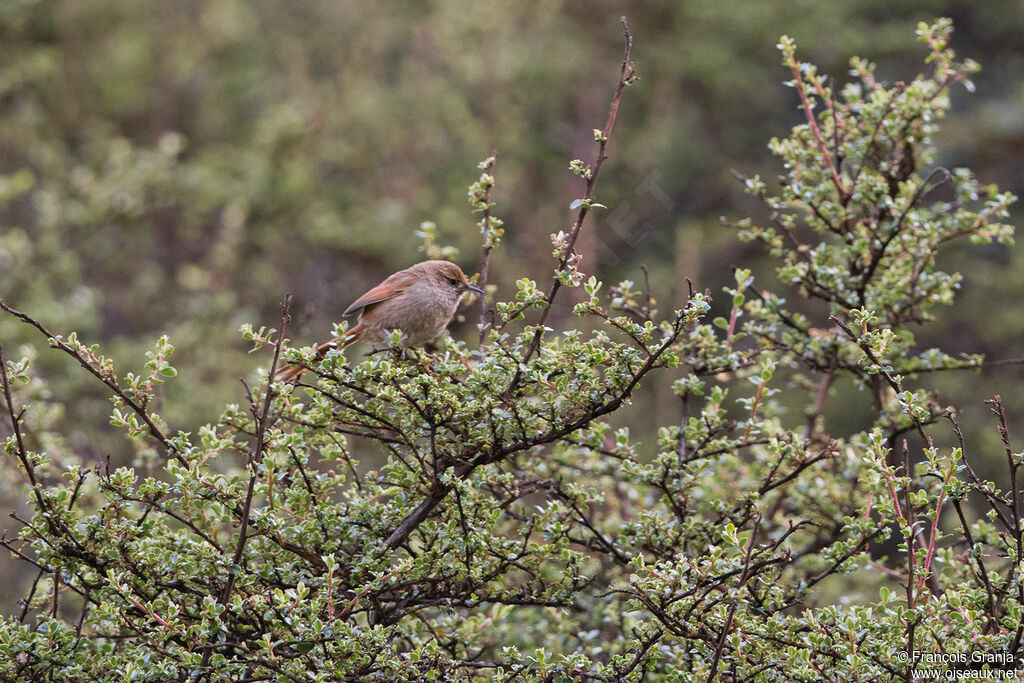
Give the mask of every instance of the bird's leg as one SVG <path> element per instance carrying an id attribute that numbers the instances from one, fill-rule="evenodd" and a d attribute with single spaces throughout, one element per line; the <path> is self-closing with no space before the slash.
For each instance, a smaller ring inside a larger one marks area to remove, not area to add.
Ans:
<path id="1" fill-rule="evenodd" d="M 381 353 L 393 352 L 398 360 L 413 360 L 414 356 L 410 354 L 412 350 L 402 346 L 385 346 L 387 347 L 377 348 L 371 351 L 366 352 L 364 356 L 369 357 Z"/>

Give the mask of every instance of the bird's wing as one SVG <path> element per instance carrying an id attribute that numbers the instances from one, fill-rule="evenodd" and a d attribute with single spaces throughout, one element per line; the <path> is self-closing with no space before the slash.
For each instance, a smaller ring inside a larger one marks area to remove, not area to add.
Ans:
<path id="1" fill-rule="evenodd" d="M 349 306 L 344 313 L 346 316 L 372 305 L 395 297 L 405 292 L 415 280 L 415 275 L 406 271 L 400 271 L 391 275 L 378 285 L 365 293 Z"/>

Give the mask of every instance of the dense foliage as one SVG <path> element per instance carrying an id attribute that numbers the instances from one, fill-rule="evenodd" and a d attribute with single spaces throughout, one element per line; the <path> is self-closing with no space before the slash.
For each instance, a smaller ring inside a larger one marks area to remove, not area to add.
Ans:
<path id="1" fill-rule="evenodd" d="M 976 70 L 949 50 L 950 22 L 919 26 L 930 74 L 887 86 L 867 62 L 852 60 L 856 81 L 840 89 L 797 58 L 790 38 L 779 44 L 806 122 L 770 145 L 785 173 L 776 187 L 755 175 L 741 180 L 765 206 L 765 219 L 738 222 L 738 234 L 775 258 L 777 279 L 803 311 L 737 268 L 722 317 L 709 314 L 715 294 L 690 290 L 663 315 L 645 287 L 627 281 L 608 288 L 587 272 L 576 248 L 589 214 L 603 211 L 596 188 L 621 100 L 635 78 L 629 42 L 607 124 L 593 131 L 596 161 L 569 163 L 582 182 L 572 225 L 551 235 L 555 273 L 549 285 L 523 277 L 510 298 L 493 285 L 473 343 L 445 337 L 435 349 L 414 354 L 316 355 L 285 342 L 289 303 L 278 330 L 242 328 L 267 365 L 246 406 L 230 405 L 219 420 L 192 433 L 173 431 L 155 411 L 160 386 L 175 375 L 169 340 L 161 338 L 141 369 L 130 373 L 73 333 L 57 334 L 33 312 L 8 309 L 104 386 L 115 404 L 109 420 L 131 443 L 131 466 L 85 467 L 73 444 L 56 432 L 59 408 L 27 358 L 0 363 L 12 432 L 5 449 L 29 498 L 16 535 L 0 542 L 38 571 L 22 612 L 0 620 L 0 671 L 7 678 L 283 680 L 449 679 L 542 680 L 808 680 L 904 678 L 916 668 L 1015 668 L 1021 647 L 1021 462 L 1003 422 L 1009 489 L 977 474 L 954 409 L 941 404 L 917 379 L 921 374 L 975 367 L 981 360 L 916 350 L 912 326 L 936 316 L 955 294 L 960 276 L 943 270 L 936 255 L 960 242 L 1010 242 L 1012 229 L 1003 223 L 1013 196 L 979 184 L 968 170 L 935 167 L 931 141 L 954 88 Z M 645 448 L 606 421 L 628 413 L 633 398 L 663 390 L 679 410 Z M 501 169 L 501 156 L 485 161 L 469 195 L 484 239 L 482 275 L 504 236 L 491 194 Z M 844 382 L 873 417 L 864 430 L 845 430 L 827 417 Z M 852 601 L 827 598 L 855 573 L 878 590 Z M 294 386 L 268 380 L 284 361 L 307 364 L 306 381 Z M 576 291 L 570 324 L 552 330 L 551 310 Z M 929 663 L 929 653 L 980 653 L 982 661 Z M 379 468 L 357 461 L 367 442 L 384 450 Z"/>

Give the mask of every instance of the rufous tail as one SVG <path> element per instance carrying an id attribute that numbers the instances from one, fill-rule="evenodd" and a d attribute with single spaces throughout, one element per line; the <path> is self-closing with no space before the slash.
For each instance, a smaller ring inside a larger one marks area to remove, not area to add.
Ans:
<path id="1" fill-rule="evenodd" d="M 336 337 L 318 346 L 316 356 L 318 360 L 323 358 L 330 349 L 335 348 L 344 348 L 353 343 L 357 340 L 361 325 L 357 325 L 347 331 L 345 337 Z M 276 378 L 280 381 L 288 383 L 295 383 L 307 368 L 297 364 L 290 364 L 283 367 L 276 372 Z"/>

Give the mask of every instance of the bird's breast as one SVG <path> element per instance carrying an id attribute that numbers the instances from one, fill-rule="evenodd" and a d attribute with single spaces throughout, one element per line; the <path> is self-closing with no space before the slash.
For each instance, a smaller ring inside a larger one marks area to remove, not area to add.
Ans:
<path id="1" fill-rule="evenodd" d="M 450 322 L 458 305 L 458 300 L 439 296 L 429 288 L 414 285 L 398 296 L 375 305 L 362 316 L 363 322 L 369 322 L 368 318 L 372 319 L 372 323 L 380 330 L 381 336 L 388 337 L 393 329 L 401 329 L 406 337 L 406 345 L 411 346 L 420 346 L 436 338 Z"/>

